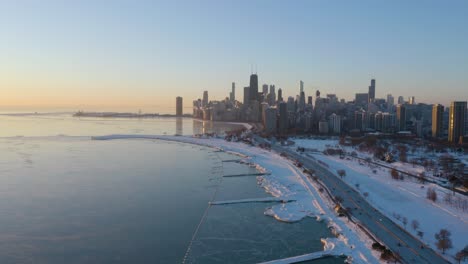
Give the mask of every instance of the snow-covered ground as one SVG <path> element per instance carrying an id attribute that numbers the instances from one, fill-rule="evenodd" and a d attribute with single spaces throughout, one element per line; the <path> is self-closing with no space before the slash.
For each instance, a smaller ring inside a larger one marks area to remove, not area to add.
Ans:
<path id="1" fill-rule="evenodd" d="M 379 210 L 389 217 L 395 222 L 416 236 L 418 231 L 423 232 L 422 242 L 437 250 L 435 244 L 435 234 L 444 228 L 450 231 L 452 235 L 453 249 L 448 250 L 446 254 L 451 256 L 468 245 L 468 212 L 451 206 L 444 202 L 444 197 L 451 191 L 434 184 L 422 184 L 406 180 L 393 180 L 390 175 L 389 169 L 369 165 L 361 160 L 351 159 L 341 159 L 337 156 L 328 156 L 318 153 L 310 153 L 306 154 L 327 164 L 332 172 L 342 169 L 346 170 L 346 176 L 342 179 L 362 194 L 368 193 L 368 200 Z M 337 144 L 337 140 L 295 140 L 297 146 L 323 151 L 327 145 L 332 146 Z M 406 163 L 394 162 L 393 166 L 402 170 L 416 172 L 424 171 L 424 168 Z M 438 198 L 436 202 L 432 202 L 425 197 L 429 187 L 435 190 Z M 460 194 L 456 194 L 455 199 L 467 200 L 467 198 Z M 419 227 L 415 230 L 412 226 L 413 219 L 419 223 Z M 407 225 L 403 223 L 405 217 Z"/>
<path id="2" fill-rule="evenodd" d="M 265 190 L 273 196 L 286 200 L 296 200 L 288 203 L 282 203 L 274 205 L 266 209 L 265 214 L 273 217 L 280 221 L 291 222 L 298 221 L 306 217 L 313 217 L 320 221 L 325 221 L 330 228 L 338 235 L 338 239 L 328 241 L 326 251 L 330 247 L 335 247 L 334 252 L 350 256 L 354 263 L 379 263 L 378 257 L 380 253 L 371 250 L 370 248 L 373 241 L 352 223 L 347 221 L 347 219 L 338 217 L 333 210 L 334 204 L 318 191 L 319 187 L 307 179 L 305 175 L 290 162 L 274 152 L 270 152 L 259 148 L 247 146 L 246 144 L 232 142 L 228 142 L 222 139 L 212 138 L 199 138 L 180 136 L 124 135 L 112 135 L 110 136 L 96 137 L 92 138 L 97 140 L 126 139 L 132 138 L 139 139 L 155 139 L 175 141 L 212 147 L 226 151 L 238 153 L 245 159 L 252 163 L 256 164 L 259 170 L 271 172 L 271 174 L 258 177 L 258 181 Z"/>

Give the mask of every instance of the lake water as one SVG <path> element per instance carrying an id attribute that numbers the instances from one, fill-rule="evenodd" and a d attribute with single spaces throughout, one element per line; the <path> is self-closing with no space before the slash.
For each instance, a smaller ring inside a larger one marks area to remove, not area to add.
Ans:
<path id="1" fill-rule="evenodd" d="M 253 263 L 323 250 L 319 238 L 332 236 L 323 223 L 308 219 L 292 224 L 279 222 L 263 214 L 268 203 L 208 206 L 209 200 L 224 200 L 269 196 L 256 184 L 256 177 L 222 178 L 223 174 L 247 173 L 255 170 L 242 164 L 222 162 L 237 157 L 200 146 L 152 140 L 126 140 L 94 141 L 84 136 L 112 134 L 175 134 L 182 121 L 182 134 L 190 134 L 199 130 L 222 131 L 233 126 L 222 124 L 207 124 L 189 119 L 178 120 L 174 118 L 143 120 L 101 119 L 74 119 L 67 115 L 49 115 L 45 116 L 0 116 L 0 125 L 0 263 L 181 263 L 185 256 L 186 263 Z M 342 259 L 322 259 L 312 263 L 343 263 Z"/>

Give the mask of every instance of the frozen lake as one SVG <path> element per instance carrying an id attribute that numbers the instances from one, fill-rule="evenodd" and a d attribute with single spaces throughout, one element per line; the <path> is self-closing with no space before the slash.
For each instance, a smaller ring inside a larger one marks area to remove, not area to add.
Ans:
<path id="1" fill-rule="evenodd" d="M 240 125 L 225 123 L 215 123 L 208 121 L 195 120 L 191 118 L 173 117 L 145 118 L 113 118 L 73 117 L 72 113 L 52 114 L 29 114 L 25 113 L 13 114 L 0 113 L 0 137 L 27 136 L 55 136 L 59 135 L 78 136 L 90 136 L 114 134 L 154 134 L 161 135 L 166 134 L 170 135 L 177 134 L 190 135 L 215 132 L 219 134 L 229 130 L 243 127 Z"/>
<path id="2" fill-rule="evenodd" d="M 106 141 L 94 141 L 84 135 L 131 133 L 135 129 L 141 129 L 144 134 L 160 134 L 159 130 L 175 131 L 175 122 L 149 120 L 99 120 L 87 120 L 83 123 L 65 116 L 61 122 L 59 117 L 46 118 L 3 116 L 0 120 L 1 127 L 8 127 L 0 139 L 0 263 L 181 263 L 184 256 L 210 200 L 216 192 L 215 200 L 243 199 L 269 196 L 256 183 L 256 177 L 222 178 L 223 174 L 256 172 L 253 168 L 235 163 L 224 163 L 220 161 L 237 157 L 200 146 L 151 140 L 134 139 Z M 322 250 L 320 238 L 331 236 L 324 224 L 309 218 L 297 223 L 283 223 L 263 214 L 268 203 L 210 206 L 195 238 L 187 258 L 187 263 L 252 263 L 297 255 Z M 343 259 L 324 259 L 313 263 L 343 263 Z M 29 128 L 24 130 L 9 127 L 20 122 Z M 187 124 L 190 132 L 195 121 L 187 119 L 182 122 Z M 26 137 L 12 137 L 4 134 L 22 134 Z M 53 136 L 54 134 L 64 134 L 84 137 Z M 52 133 L 48 132 L 48 125 L 52 128 Z"/>

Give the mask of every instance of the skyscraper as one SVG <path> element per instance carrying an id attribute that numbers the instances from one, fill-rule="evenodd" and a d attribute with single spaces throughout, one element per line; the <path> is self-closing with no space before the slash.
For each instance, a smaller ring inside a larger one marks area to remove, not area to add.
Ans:
<path id="1" fill-rule="evenodd" d="M 235 102 L 235 82 L 232 82 L 232 89 L 230 95 L 230 100 L 231 102 Z"/>
<path id="2" fill-rule="evenodd" d="M 414 105 L 415 103 L 415 96 L 410 96 L 409 99 L 409 104 Z"/>
<path id="3" fill-rule="evenodd" d="M 178 116 L 182 116 L 183 114 L 183 98 L 179 96 L 177 97 L 176 98 L 176 115 Z"/>
<path id="4" fill-rule="evenodd" d="M 365 93 L 356 93 L 355 96 L 355 104 L 358 105 L 364 105 L 368 103 L 369 99 L 369 94 Z"/>
<path id="5" fill-rule="evenodd" d="M 268 84 L 263 84 L 262 87 L 262 92 L 265 96 L 268 92 L 268 87 L 269 89 Z"/>
<path id="6" fill-rule="evenodd" d="M 313 102 L 313 97 L 312 96 L 308 96 L 307 104 L 311 106 L 312 106 Z"/>
<path id="7" fill-rule="evenodd" d="M 243 104 L 245 105 L 249 105 L 250 103 L 250 87 L 244 87 L 244 91 Z"/>
<path id="8" fill-rule="evenodd" d="M 273 107 L 270 107 L 265 110 L 265 129 L 267 133 L 271 134 L 275 134 L 277 130 L 277 109 Z"/>
<path id="9" fill-rule="evenodd" d="M 434 104 L 432 110 L 432 137 L 436 138 L 440 138 L 442 137 L 443 129 L 443 118 L 444 108 L 443 106 L 439 104 Z"/>
<path id="10" fill-rule="evenodd" d="M 278 102 L 282 102 L 283 100 L 282 94 L 282 90 L 280 87 L 278 90 Z"/>
<path id="11" fill-rule="evenodd" d="M 398 99 L 398 104 L 404 104 L 405 103 L 404 98 L 403 96 L 399 96 Z"/>
<path id="12" fill-rule="evenodd" d="M 466 116 L 465 118 L 467 107 L 467 102 L 457 101 L 453 101 L 450 106 L 449 118 L 448 137 L 449 142 L 455 143 L 459 142 L 460 138 L 465 135 L 465 124 Z"/>
<path id="13" fill-rule="evenodd" d="M 269 92 L 271 97 L 270 97 L 273 103 L 272 103 L 273 105 L 275 101 L 276 103 L 276 96 L 275 85 L 270 85 L 269 90 Z"/>
<path id="14" fill-rule="evenodd" d="M 299 103 L 299 111 L 304 111 L 305 107 L 306 99 L 305 100 L 305 95 L 304 91 L 302 91 L 300 92 Z"/>
<path id="15" fill-rule="evenodd" d="M 250 77 L 250 88 L 249 90 L 250 94 L 249 98 L 251 101 L 256 100 L 258 101 L 258 78 L 257 74 L 252 74 Z"/>
<path id="16" fill-rule="evenodd" d="M 300 92 L 303 92 L 304 90 L 304 83 L 301 79 L 300 81 Z"/>
<path id="17" fill-rule="evenodd" d="M 390 94 L 388 94 L 387 97 L 387 103 L 388 107 L 390 107 L 394 105 L 394 97 Z"/>
<path id="18" fill-rule="evenodd" d="M 400 104 L 398 105 L 397 106 L 397 127 L 398 131 L 402 131 L 406 130 L 406 108 L 404 105 Z"/>
<path id="19" fill-rule="evenodd" d="M 284 135 L 287 133 L 288 125 L 288 116 L 287 103 L 284 102 L 280 102 L 279 105 L 279 131 L 280 135 Z"/>
<path id="20" fill-rule="evenodd" d="M 369 102 L 373 102 L 375 99 L 375 79 L 372 79 L 371 81 L 371 85 L 369 87 L 369 93 L 368 91 L 369 97 Z"/>
<path id="21" fill-rule="evenodd" d="M 207 106 L 209 101 L 208 98 L 208 91 L 204 91 L 203 94 L 202 106 L 205 107 Z"/>

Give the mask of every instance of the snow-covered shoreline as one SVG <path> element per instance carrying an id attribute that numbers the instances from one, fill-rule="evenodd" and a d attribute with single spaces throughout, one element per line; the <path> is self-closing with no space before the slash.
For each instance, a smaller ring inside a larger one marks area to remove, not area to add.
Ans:
<path id="1" fill-rule="evenodd" d="M 228 152 L 242 157 L 255 165 L 258 170 L 262 172 L 269 171 L 270 175 L 257 177 L 259 185 L 264 188 L 266 192 L 277 198 L 287 200 L 295 200 L 288 203 L 279 203 L 265 209 L 265 214 L 273 217 L 279 221 L 288 222 L 295 222 L 307 217 L 312 217 L 320 221 L 324 221 L 337 237 L 332 240 L 326 238 L 334 247 L 340 250 L 334 250 L 334 254 L 345 255 L 354 263 L 379 263 L 378 253 L 370 249 L 373 241 L 353 223 L 337 216 L 333 210 L 334 204 L 326 195 L 318 191 L 320 187 L 317 183 L 313 183 L 290 161 L 273 152 L 239 143 L 231 142 L 216 138 L 200 138 L 184 136 L 136 135 L 110 135 L 106 136 L 92 137 L 93 140 L 138 139 L 153 139 L 200 145 Z"/>

